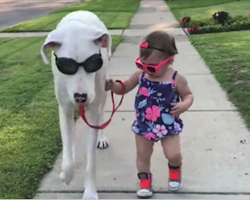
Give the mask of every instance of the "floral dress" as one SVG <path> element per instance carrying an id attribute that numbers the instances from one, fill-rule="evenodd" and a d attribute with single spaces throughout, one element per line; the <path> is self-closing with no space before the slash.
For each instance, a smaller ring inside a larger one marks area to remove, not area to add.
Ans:
<path id="1" fill-rule="evenodd" d="M 182 120 L 178 117 L 173 117 L 170 112 L 171 112 L 171 103 L 179 102 L 180 98 L 174 87 L 175 78 L 177 74 L 177 71 L 175 71 L 172 78 L 171 82 L 157 82 L 149 80 L 145 78 L 145 73 L 143 73 L 140 79 L 139 84 L 138 92 L 137 92 L 134 105 L 136 114 L 136 119 L 133 123 L 131 128 L 134 133 L 142 136 L 150 140 L 157 141 L 169 135 L 175 135 L 180 133 L 183 128 L 183 124 Z"/>

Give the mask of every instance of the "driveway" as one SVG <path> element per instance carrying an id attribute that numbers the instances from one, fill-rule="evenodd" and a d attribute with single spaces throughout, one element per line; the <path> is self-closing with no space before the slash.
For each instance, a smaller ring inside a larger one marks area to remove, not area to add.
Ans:
<path id="1" fill-rule="evenodd" d="M 9 26 L 13 25 L 17 23 L 35 18 L 44 15 L 53 10 L 59 7 L 60 7 L 77 2 L 77 0 L 0 0 L 0 29 Z"/>

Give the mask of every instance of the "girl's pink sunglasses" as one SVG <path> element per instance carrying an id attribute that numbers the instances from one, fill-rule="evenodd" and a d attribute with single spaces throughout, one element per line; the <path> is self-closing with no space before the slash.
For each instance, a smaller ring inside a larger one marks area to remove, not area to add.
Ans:
<path id="1" fill-rule="evenodd" d="M 140 57 L 139 57 L 135 59 L 135 63 L 138 68 L 142 70 L 146 70 L 151 73 L 156 73 L 156 72 L 162 65 L 166 64 L 169 60 L 173 59 L 174 56 L 171 56 L 167 58 L 156 65 L 145 64 L 141 62 Z M 148 48 L 155 49 L 160 51 L 164 51 L 164 50 L 152 47 L 149 47 L 148 43 L 146 42 L 139 44 L 140 48 Z"/>
<path id="2" fill-rule="evenodd" d="M 175 56 L 171 56 L 167 58 L 156 65 L 145 64 L 140 61 L 140 57 L 138 57 L 135 61 L 136 66 L 140 69 L 142 70 L 146 70 L 150 72 L 151 73 L 156 73 L 159 68 L 163 65 L 165 64 Z"/>

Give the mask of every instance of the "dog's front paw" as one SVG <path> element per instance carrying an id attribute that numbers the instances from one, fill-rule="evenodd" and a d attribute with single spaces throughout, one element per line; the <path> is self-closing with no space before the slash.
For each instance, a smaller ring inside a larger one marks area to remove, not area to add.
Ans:
<path id="1" fill-rule="evenodd" d="M 62 167 L 62 172 L 60 174 L 60 178 L 62 181 L 63 182 L 68 185 L 73 180 L 74 176 L 74 163 L 72 162 L 71 162 L 64 164 L 63 162 Z"/>
<path id="2" fill-rule="evenodd" d="M 94 190 L 85 189 L 83 196 L 82 200 L 83 199 L 98 199 L 98 193 L 96 192 L 94 192 Z"/>
<path id="3" fill-rule="evenodd" d="M 108 148 L 109 145 L 107 137 L 103 134 L 99 134 L 98 137 L 97 144 L 97 148 L 101 149 L 105 149 Z"/>

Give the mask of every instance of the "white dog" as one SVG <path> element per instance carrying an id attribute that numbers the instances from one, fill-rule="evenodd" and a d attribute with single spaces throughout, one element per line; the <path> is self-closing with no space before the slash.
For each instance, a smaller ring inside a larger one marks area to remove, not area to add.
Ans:
<path id="1" fill-rule="evenodd" d="M 67 185 L 72 181 L 74 174 L 75 146 L 75 138 L 74 131 L 75 127 L 74 118 L 74 108 L 84 104 L 87 114 L 87 118 L 90 124 L 95 125 L 99 125 L 103 123 L 103 112 L 107 95 L 104 89 L 105 81 L 107 78 L 107 68 L 109 60 L 111 56 L 111 37 L 107 29 L 103 23 L 94 13 L 86 11 L 76 11 L 67 15 L 60 21 L 55 30 L 49 33 L 41 49 L 41 54 L 45 63 L 49 64 L 48 60 L 45 54 L 45 49 L 50 47 L 53 51 L 52 60 L 52 69 L 54 77 L 55 92 L 59 108 L 59 115 L 60 125 L 63 147 L 62 171 L 60 177 Z M 82 199 L 98 199 L 96 185 L 95 162 L 95 151 L 97 143 L 99 148 L 106 148 L 108 145 L 108 141 L 101 130 L 89 128 L 90 131 L 87 143 L 87 161 L 85 181 L 85 191 Z"/>

